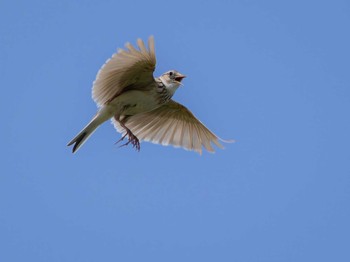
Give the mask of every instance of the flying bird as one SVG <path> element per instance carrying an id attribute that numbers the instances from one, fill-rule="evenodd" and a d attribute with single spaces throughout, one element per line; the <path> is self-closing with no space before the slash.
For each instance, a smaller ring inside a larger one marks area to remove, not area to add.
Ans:
<path id="1" fill-rule="evenodd" d="M 140 140 L 148 141 L 158 144 L 169 145 L 195 151 L 201 154 L 203 146 L 208 152 L 214 152 L 213 143 L 219 147 L 224 148 L 218 141 L 229 142 L 221 139 L 204 126 L 187 108 L 171 99 L 174 94 L 186 76 L 175 70 L 171 70 L 156 78 L 152 77 L 156 64 L 154 39 L 151 35 L 148 40 L 148 50 L 141 39 L 137 40 L 138 49 L 129 43 L 125 44 L 126 50 L 120 48 L 100 69 L 93 84 L 92 97 L 99 107 L 98 112 L 86 126 L 69 142 L 68 146 L 74 145 L 72 152 L 76 152 L 101 124 L 111 118 L 116 130 L 122 134 L 121 141 L 127 137 L 127 141 L 124 145 L 131 144 L 138 152 L 140 149 Z"/>

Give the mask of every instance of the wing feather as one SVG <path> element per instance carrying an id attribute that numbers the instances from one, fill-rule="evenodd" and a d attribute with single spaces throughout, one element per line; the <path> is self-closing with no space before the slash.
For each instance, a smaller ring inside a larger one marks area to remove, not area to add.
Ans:
<path id="1" fill-rule="evenodd" d="M 143 43 L 142 39 L 138 38 L 140 39 L 137 39 L 137 43 L 139 48 L 140 48 L 141 52 L 149 53 L 148 52 L 148 51 L 145 46 L 144 41 Z"/>
<path id="2" fill-rule="evenodd" d="M 172 100 L 169 101 L 169 102 L 151 111 L 128 117 L 124 123 L 140 140 L 148 141 L 159 144 L 166 145 L 170 144 L 176 147 L 181 147 L 186 149 L 195 151 L 201 154 L 203 146 L 208 152 L 214 152 L 213 144 L 217 145 L 220 149 L 224 147 L 219 143 L 221 139 L 214 134 L 199 121 L 187 108 Z M 118 131 L 125 134 L 125 130 L 122 129 L 118 122 L 114 120 L 114 124 Z M 227 143 L 231 141 L 223 141 Z"/>
<path id="3" fill-rule="evenodd" d="M 106 62 L 99 71 L 94 82 L 92 92 L 92 96 L 95 102 L 100 106 L 104 105 L 116 97 L 127 88 L 128 90 L 135 89 L 143 89 L 149 87 L 151 83 L 155 82 L 153 75 L 156 64 L 156 60 L 154 46 L 154 38 L 151 36 L 148 41 L 149 47 L 148 51 L 144 43 L 141 39 L 137 40 L 139 51 L 129 43 L 125 43 L 126 50 L 122 49 L 118 49 L 117 53 L 113 54 L 111 58 L 106 61 Z"/>
<path id="4" fill-rule="evenodd" d="M 202 147 L 201 145 L 200 134 L 199 136 L 198 131 L 195 125 L 193 124 L 191 124 L 192 128 L 193 132 L 192 130 L 193 136 L 193 150 L 199 152 L 201 155 L 202 151 Z"/>

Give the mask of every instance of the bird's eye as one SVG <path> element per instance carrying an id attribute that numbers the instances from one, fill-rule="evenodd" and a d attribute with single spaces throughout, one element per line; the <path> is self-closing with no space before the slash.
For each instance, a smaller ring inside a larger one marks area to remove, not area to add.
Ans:
<path id="1" fill-rule="evenodd" d="M 172 76 L 173 74 L 172 70 L 170 73 L 169 71 L 169 75 Z"/>

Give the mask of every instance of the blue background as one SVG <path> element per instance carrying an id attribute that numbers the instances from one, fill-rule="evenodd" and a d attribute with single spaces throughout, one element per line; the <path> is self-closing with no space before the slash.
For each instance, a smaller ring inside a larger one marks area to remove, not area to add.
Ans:
<path id="1" fill-rule="evenodd" d="M 0 0 L 1 141 L 0 192 L 0 261 L 350 261 L 350 165 L 349 157 L 350 139 L 350 94 L 349 87 L 350 1 L 69 1 L 33 1 Z M 156 77 L 169 69 L 176 69 L 188 76 L 173 98 L 186 106 L 213 131 L 223 138 L 238 140 L 213 154 L 206 153 L 202 155 L 175 148 L 143 143 L 140 154 L 130 147 L 119 148 L 113 144 L 120 138 L 110 123 L 104 123 L 75 156 L 65 144 L 95 115 L 96 107 L 91 98 L 91 86 L 99 68 L 113 53 L 127 41 L 135 43 L 138 36 L 146 40 L 150 34 L 155 36 L 157 59 Z"/>

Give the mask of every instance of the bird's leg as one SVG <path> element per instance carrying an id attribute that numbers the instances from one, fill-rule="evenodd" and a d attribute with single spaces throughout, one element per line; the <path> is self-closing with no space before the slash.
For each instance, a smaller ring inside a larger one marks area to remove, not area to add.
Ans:
<path id="1" fill-rule="evenodd" d="M 128 134 L 127 132 L 125 135 L 120 138 L 116 143 L 115 141 L 115 144 L 119 143 L 119 142 L 124 140 L 124 139 Z"/>
<path id="2" fill-rule="evenodd" d="M 119 147 L 126 146 L 131 143 L 136 150 L 139 151 L 140 151 L 140 143 L 138 138 L 132 133 L 130 129 L 126 127 L 126 125 L 115 116 L 115 118 L 122 127 L 126 130 L 126 134 L 119 140 L 116 143 L 116 144 L 123 140 L 124 140 L 125 137 L 128 136 L 128 142 Z"/>

